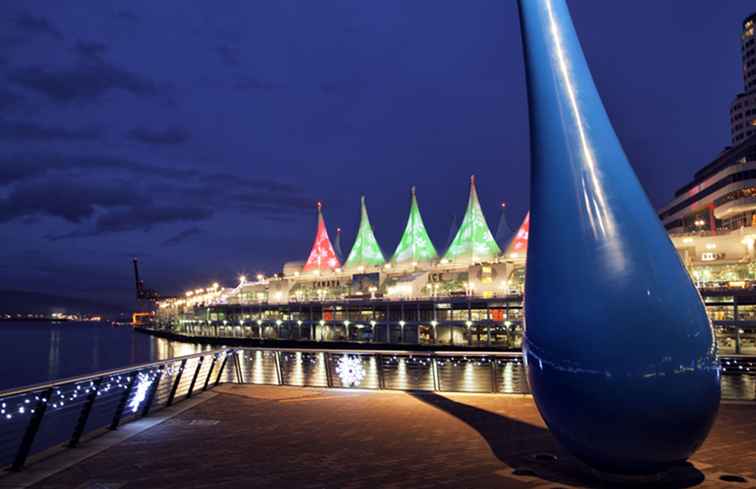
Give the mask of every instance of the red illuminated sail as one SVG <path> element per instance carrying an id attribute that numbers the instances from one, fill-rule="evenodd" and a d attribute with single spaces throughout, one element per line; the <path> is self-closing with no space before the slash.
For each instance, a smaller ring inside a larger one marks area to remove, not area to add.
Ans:
<path id="1" fill-rule="evenodd" d="M 305 272 L 317 270 L 331 270 L 342 266 L 336 254 L 330 240 L 322 213 L 322 208 L 321 203 L 318 203 L 318 223 L 316 235 L 313 245 L 307 261 L 303 269 Z"/>
<path id="2" fill-rule="evenodd" d="M 529 232 L 529 211 L 526 215 L 524 220 L 517 232 L 513 241 L 510 252 L 513 253 L 523 254 L 527 253 L 528 246 Z"/>

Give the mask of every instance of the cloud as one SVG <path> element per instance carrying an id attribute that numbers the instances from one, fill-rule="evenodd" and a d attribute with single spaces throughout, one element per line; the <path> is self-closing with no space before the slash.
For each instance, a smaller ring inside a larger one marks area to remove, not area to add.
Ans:
<path id="1" fill-rule="evenodd" d="M 136 96 L 151 97 L 158 95 L 160 91 L 156 83 L 140 75 L 113 66 L 100 59 L 89 62 L 81 62 L 71 69 L 56 70 L 39 67 L 28 67 L 11 72 L 8 76 L 8 80 L 15 85 L 47 96 L 52 101 L 62 103 L 78 101 L 93 100 L 112 90 L 122 90 Z"/>
<path id="2" fill-rule="evenodd" d="M 16 107 L 20 106 L 24 98 L 16 93 L 12 92 L 0 87 L 0 111 L 6 112 L 16 108 Z"/>
<path id="3" fill-rule="evenodd" d="M 29 34 L 40 34 L 52 37 L 57 40 L 63 40 L 64 37 L 62 33 L 51 24 L 46 18 L 33 15 L 27 12 L 23 12 L 17 18 L 15 24 L 18 29 Z"/>
<path id="4" fill-rule="evenodd" d="M 182 231 L 168 239 L 162 242 L 161 246 L 174 246 L 179 244 L 189 239 L 197 236 L 202 234 L 204 232 L 199 228 L 195 226 L 190 228 L 189 228 Z"/>
<path id="5" fill-rule="evenodd" d="M 72 223 L 79 223 L 93 216 L 97 208 L 134 205 L 143 197 L 125 182 L 102 183 L 78 181 L 61 181 L 52 177 L 41 181 L 26 182 L 15 186 L 5 199 L 0 199 L 0 223 L 20 217 L 39 216 L 58 217 Z"/>
<path id="6" fill-rule="evenodd" d="M 153 130 L 141 127 L 132 129 L 128 134 L 131 139 L 142 143 L 156 145 L 175 145 L 184 143 L 190 138 L 190 134 L 186 129 L 180 128 L 170 128 L 163 130 Z"/>
<path id="7" fill-rule="evenodd" d="M 206 203 L 187 205 L 177 202 L 163 201 L 157 202 L 154 195 L 125 180 L 100 181 L 93 179 L 62 179 L 47 177 L 15 185 L 5 198 L 0 199 L 0 222 L 6 222 L 17 218 L 42 217 L 54 217 L 79 226 L 73 231 L 59 235 L 47 236 L 52 240 L 67 238 L 102 235 L 133 230 L 150 230 L 156 225 L 174 222 L 196 222 L 210 218 L 214 212 Z"/>
<path id="8" fill-rule="evenodd" d="M 81 56 L 87 58 L 99 58 L 104 55 L 107 50 L 107 46 L 103 43 L 98 42 L 94 41 L 80 41 L 76 43 L 75 51 Z"/>
<path id="9" fill-rule="evenodd" d="M 366 84 L 359 80 L 338 80 L 336 81 L 332 81 L 322 82 L 320 85 L 321 92 L 327 95 L 350 97 L 358 96 L 366 86 Z"/>
<path id="10" fill-rule="evenodd" d="M 96 140 L 100 138 L 101 133 L 100 129 L 95 128 L 81 129 L 69 129 L 64 127 L 44 126 L 33 123 L 17 122 L 6 122 L 0 121 L 0 140 L 18 142 L 41 141 L 66 141 L 89 140 Z"/>
<path id="11" fill-rule="evenodd" d="M 236 46 L 232 46 L 228 44 L 224 44 L 217 47 L 216 51 L 220 57 L 224 64 L 231 66 L 238 66 L 240 63 L 240 59 L 241 53 L 240 48 Z"/>
<path id="12" fill-rule="evenodd" d="M 308 197 L 281 192 L 269 192 L 259 193 L 245 193 L 237 195 L 236 202 L 240 209 L 264 214 L 269 217 L 289 213 L 293 210 L 298 210 L 311 209 L 313 206 L 313 201 Z"/>
<path id="13" fill-rule="evenodd" d="M 118 19 L 134 23 L 139 21 L 140 19 L 136 14 L 130 11 L 125 10 L 121 10 L 114 15 Z"/>
<path id="14" fill-rule="evenodd" d="M 203 181 L 214 186 L 227 187 L 238 187 L 242 189 L 257 190 L 263 190 L 273 192 L 279 192 L 294 193 L 301 192 L 301 187 L 291 184 L 270 179 L 258 178 L 246 178 L 238 175 L 225 173 L 211 173 L 203 176 Z"/>
<path id="15" fill-rule="evenodd" d="M 127 209 L 113 209 L 103 214 L 96 219 L 95 226 L 95 234 L 104 234 L 139 229 L 147 231 L 157 224 L 185 221 L 200 221 L 210 218 L 213 214 L 212 210 L 197 206 L 169 205 L 134 206 Z"/>
<path id="16" fill-rule="evenodd" d="M 253 214 L 261 218 L 278 220 L 302 215 L 303 210 L 311 208 L 313 199 L 305 195 L 302 187 L 271 179 L 242 177 L 228 173 L 207 173 L 191 169 L 172 169 L 110 156 L 69 156 L 49 154 L 0 158 L 0 196 L 0 223 L 15 220 L 21 223 L 43 218 L 58 218 L 76 226 L 71 231 L 47 237 L 53 240 L 150 229 L 167 223 L 204 221 L 219 213 L 238 212 Z"/>
<path id="17" fill-rule="evenodd" d="M 94 174 L 107 171 L 110 176 L 114 171 L 142 177 L 150 176 L 171 179 L 183 179 L 195 177 L 200 173 L 193 169 L 171 168 L 162 167 L 117 157 L 92 155 L 80 156 L 79 155 L 43 154 L 28 154 L 0 157 L 0 185 L 6 185 L 31 178 L 40 177 L 54 172 L 75 175 L 84 171 Z"/>
<path id="18" fill-rule="evenodd" d="M 246 77 L 241 77 L 235 82 L 234 87 L 239 90 L 246 91 L 254 90 L 269 91 L 286 87 L 286 85 L 272 82 L 267 80 L 262 80 L 257 78 L 245 76 Z"/>

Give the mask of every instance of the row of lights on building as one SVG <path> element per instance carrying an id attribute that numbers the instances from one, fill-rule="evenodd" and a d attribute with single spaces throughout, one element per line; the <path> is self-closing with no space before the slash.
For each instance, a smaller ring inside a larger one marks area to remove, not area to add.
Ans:
<path id="1" fill-rule="evenodd" d="M 217 292 L 220 288 L 219 283 L 215 282 L 209 287 L 205 289 L 201 288 L 193 290 L 186 291 L 185 294 L 186 297 L 191 297 L 204 294 Z"/>
<path id="2" fill-rule="evenodd" d="M 239 278 L 240 285 L 246 283 L 247 279 L 246 275 L 241 275 Z M 387 263 L 382 267 L 386 270 L 391 270 L 393 266 L 391 263 Z M 449 259 L 443 258 L 440 260 L 440 264 L 445 265 L 450 263 Z M 314 270 L 312 273 L 313 276 L 320 276 L 322 270 Z M 361 273 L 366 270 L 366 266 L 358 266 L 357 271 Z M 265 278 L 263 274 L 257 274 L 257 281 L 263 281 Z M 344 268 L 338 267 L 334 269 L 334 273 L 342 273 Z M 417 268 L 420 262 L 414 261 L 410 264 L 413 268 Z M 297 271 L 292 274 L 296 277 L 301 276 L 301 272 Z M 517 257 L 517 253 L 512 253 L 513 257 Z M 274 274 L 273 278 L 278 278 L 278 274 Z"/>
<path id="3" fill-rule="evenodd" d="M 275 325 L 280 327 L 285 322 L 279 319 L 274 321 Z M 345 320 L 341 323 L 347 327 L 354 323 L 348 320 Z M 378 324 L 374 319 L 368 322 L 373 328 Z M 407 324 L 405 320 L 401 320 L 396 323 L 403 327 Z M 429 324 L 434 327 L 438 326 L 438 321 L 432 320 Z M 327 321 L 322 319 L 318 321 L 319 326 L 324 326 Z M 469 320 L 464 323 L 469 328 L 475 323 Z M 264 321 L 259 319 L 255 321 L 258 326 L 262 326 Z M 296 322 L 298 326 L 303 326 L 303 321 L 298 319 Z M 511 326 L 513 322 L 509 321 L 504 321 L 505 326 Z M 228 326 L 228 320 L 223 321 L 224 326 Z M 240 326 L 244 326 L 245 322 L 240 320 Z M 361 327 L 362 325 L 358 323 L 356 326 Z"/>

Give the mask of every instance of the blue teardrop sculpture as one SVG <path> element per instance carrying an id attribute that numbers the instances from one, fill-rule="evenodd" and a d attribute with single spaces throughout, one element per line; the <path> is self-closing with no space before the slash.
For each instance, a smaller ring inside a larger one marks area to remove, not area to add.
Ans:
<path id="1" fill-rule="evenodd" d="M 531 220 L 526 279 L 526 324 L 523 348 L 533 395 L 541 415 L 557 439 L 581 460 L 603 471 L 630 474 L 652 473 L 686 459 L 700 446 L 714 422 L 720 399 L 719 366 L 713 332 L 701 299 L 631 167 L 615 133 L 598 94 L 564 0 L 518 0 L 527 74 L 531 140 Z"/>

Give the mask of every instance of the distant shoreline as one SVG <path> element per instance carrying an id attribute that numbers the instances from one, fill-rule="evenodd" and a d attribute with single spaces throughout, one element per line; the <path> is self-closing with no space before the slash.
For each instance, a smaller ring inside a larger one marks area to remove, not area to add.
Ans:
<path id="1" fill-rule="evenodd" d="M 44 318 L 8 318 L 0 317 L 0 323 L 7 322 L 37 322 L 60 323 L 68 322 L 79 323 L 110 323 L 115 322 L 104 318 L 100 320 L 75 319 L 59 318 L 54 318 L 50 317 Z"/>
<path id="2" fill-rule="evenodd" d="M 0 317 L 0 322 L 65 322 L 70 321 L 67 319 L 54 319 L 50 317 L 46 318 L 4 318 Z"/>

